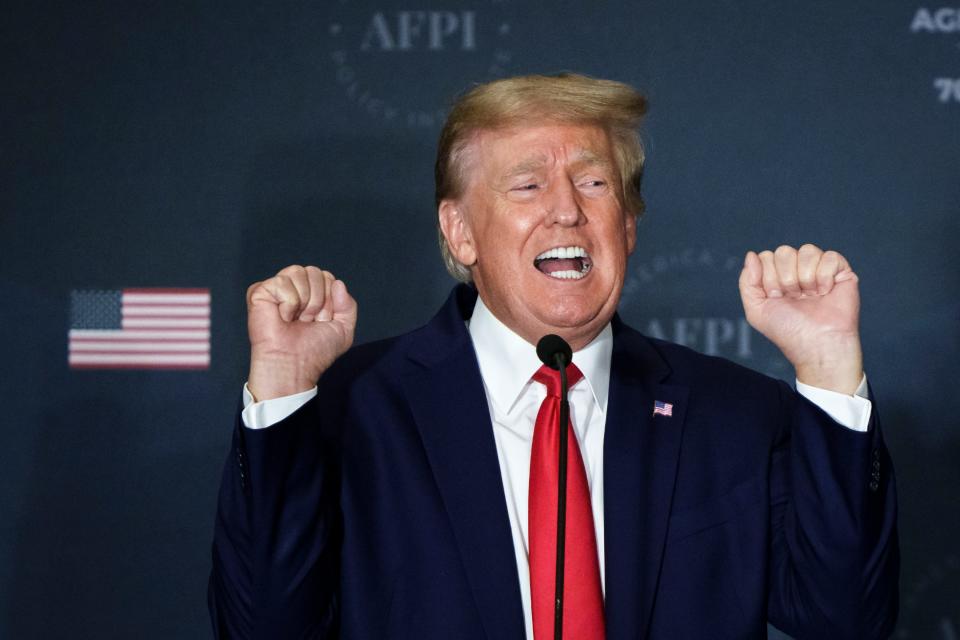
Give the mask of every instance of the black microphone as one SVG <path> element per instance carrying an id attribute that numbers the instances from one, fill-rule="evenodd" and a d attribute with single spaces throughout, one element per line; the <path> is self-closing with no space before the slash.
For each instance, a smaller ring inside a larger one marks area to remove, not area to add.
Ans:
<path id="1" fill-rule="evenodd" d="M 544 364 L 556 370 L 560 370 L 572 361 L 572 350 L 569 344 L 562 338 L 554 334 L 548 334 L 540 339 L 537 344 L 536 350 L 539 358 Z M 557 361 L 558 356 L 562 359 L 561 363 Z"/>
<path id="2" fill-rule="evenodd" d="M 539 340 L 536 348 L 539 359 L 549 367 L 559 371 L 561 386 L 560 395 L 559 428 L 560 440 L 559 445 L 557 533 L 555 587 L 555 613 L 554 636 L 555 640 L 562 640 L 563 603 L 565 547 L 565 515 L 566 508 L 568 443 L 567 433 L 569 420 L 568 385 L 566 367 L 572 360 L 572 348 L 562 337 L 552 334 L 548 334 Z"/>

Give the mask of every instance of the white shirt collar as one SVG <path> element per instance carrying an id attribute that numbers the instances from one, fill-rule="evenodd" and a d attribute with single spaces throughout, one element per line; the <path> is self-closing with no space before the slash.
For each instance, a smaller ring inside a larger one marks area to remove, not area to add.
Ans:
<path id="1" fill-rule="evenodd" d="M 473 343 L 482 377 L 494 407 L 503 414 L 509 414 L 518 399 L 531 381 L 531 377 L 542 364 L 536 354 L 535 347 L 515 333 L 492 314 L 482 300 L 478 297 L 469 325 L 469 332 Z M 597 337 L 582 349 L 574 353 L 573 361 L 581 371 L 601 412 L 605 414 L 608 398 L 612 349 L 612 330 L 609 322 Z"/>

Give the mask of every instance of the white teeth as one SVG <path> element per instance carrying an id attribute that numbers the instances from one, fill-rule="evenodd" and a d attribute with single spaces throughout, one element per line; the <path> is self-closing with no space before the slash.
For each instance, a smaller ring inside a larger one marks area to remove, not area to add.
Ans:
<path id="1" fill-rule="evenodd" d="M 559 271 L 548 274 L 551 277 L 561 279 L 573 279 L 575 280 L 583 278 L 586 274 L 586 272 L 577 271 L 573 270 L 568 270 L 564 271 Z"/>
<path id="2" fill-rule="evenodd" d="M 571 246 L 569 247 L 557 247 L 544 252 L 536 257 L 536 260 L 541 260 L 550 258 L 563 259 L 569 259 L 588 256 L 588 254 L 584 248 L 577 246 Z"/>
<path id="3" fill-rule="evenodd" d="M 545 274 L 557 279 L 562 279 L 579 280 L 586 276 L 591 269 L 588 252 L 583 247 L 577 246 L 571 246 L 567 247 L 556 247 L 546 251 L 537 256 L 535 261 L 539 261 L 549 259 L 565 259 L 584 258 L 581 270 L 573 270 L 555 271 L 550 273 L 544 272 Z"/>

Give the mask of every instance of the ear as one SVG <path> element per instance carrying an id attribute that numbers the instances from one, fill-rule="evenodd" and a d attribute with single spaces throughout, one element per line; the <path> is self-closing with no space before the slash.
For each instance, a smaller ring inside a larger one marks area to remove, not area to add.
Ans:
<path id="1" fill-rule="evenodd" d="M 636 229 L 638 216 L 628 212 L 626 212 L 624 222 L 627 245 L 627 254 L 630 255 L 634 250 L 636 243 Z"/>
<path id="2" fill-rule="evenodd" d="M 469 267 L 477 262 L 477 254 L 470 229 L 465 217 L 462 205 L 457 200 L 446 199 L 441 201 L 438 210 L 438 217 L 441 230 L 453 257 L 464 266 Z"/>

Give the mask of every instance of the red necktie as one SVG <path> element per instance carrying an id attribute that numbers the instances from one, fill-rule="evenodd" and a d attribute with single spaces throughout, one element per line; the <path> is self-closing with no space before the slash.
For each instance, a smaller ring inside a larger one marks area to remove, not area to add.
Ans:
<path id="1" fill-rule="evenodd" d="M 547 396 L 539 409 L 534 431 L 530 470 L 528 523 L 529 527 L 529 556 L 534 640 L 552 640 L 554 635 L 559 444 L 560 372 L 543 365 L 532 378 L 547 386 Z M 563 637 L 578 640 L 602 640 L 605 636 L 605 628 L 597 549 L 586 473 L 572 425 L 567 423 L 568 447 L 563 632 Z M 567 368 L 568 386 L 573 387 L 584 375 L 572 362 Z"/>

